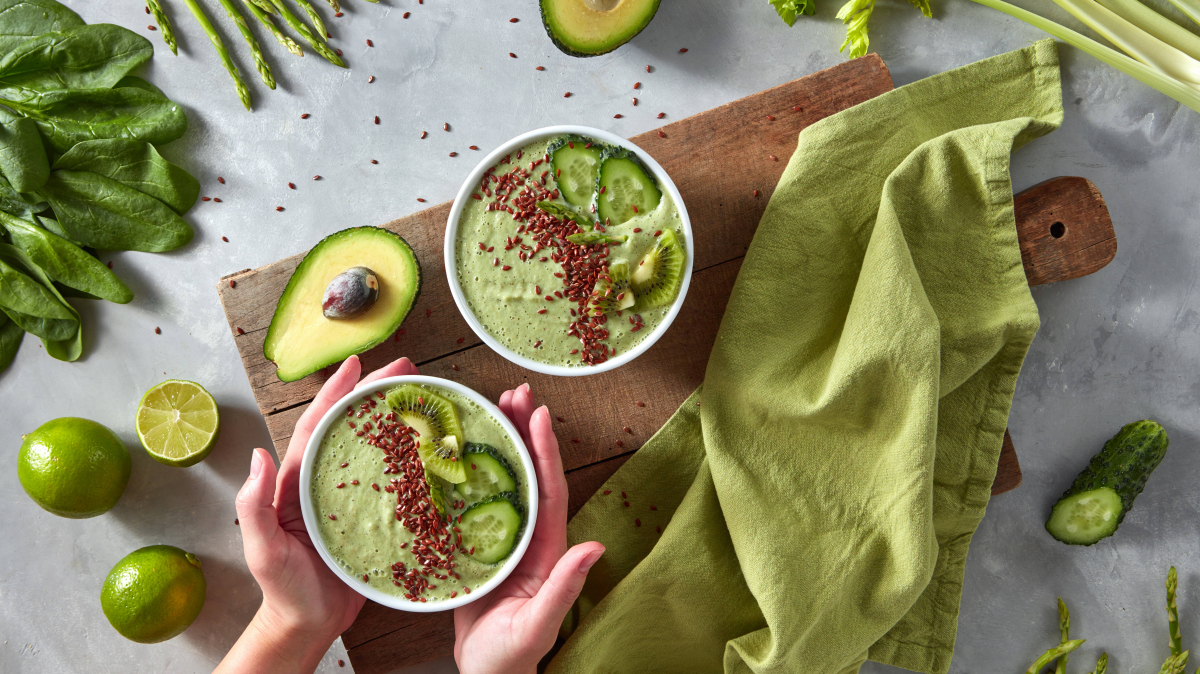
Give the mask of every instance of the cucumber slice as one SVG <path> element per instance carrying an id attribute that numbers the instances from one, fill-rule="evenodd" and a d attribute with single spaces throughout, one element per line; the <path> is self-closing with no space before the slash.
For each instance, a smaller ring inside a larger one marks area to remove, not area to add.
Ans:
<path id="1" fill-rule="evenodd" d="M 469 551 L 473 549 L 472 558 L 484 564 L 495 564 L 506 558 L 513 550 L 523 525 L 523 510 L 515 493 L 506 492 L 471 506 L 461 514 L 461 521 L 458 525 L 462 534 L 462 547 Z"/>
<path id="2" fill-rule="evenodd" d="M 463 462 L 467 480 L 456 487 L 459 493 L 469 502 L 482 501 L 503 492 L 515 492 L 517 488 L 515 474 L 508 462 L 496 449 L 488 445 L 479 443 L 468 443 L 464 449 Z"/>
<path id="3" fill-rule="evenodd" d="M 554 173 L 560 194 L 567 202 L 577 206 L 590 206 L 603 153 L 605 146 L 582 136 L 571 135 L 559 138 L 550 145 L 547 152 L 551 159 L 551 169 Z"/>
<path id="4" fill-rule="evenodd" d="M 1111 488 L 1104 487 L 1079 493 L 1060 500 L 1054 507 L 1045 527 L 1059 541 L 1070 544 L 1090 545 L 1114 533 L 1118 527 L 1124 508 L 1121 497 Z"/>
<path id="5" fill-rule="evenodd" d="M 649 213 L 657 207 L 661 199 L 661 192 L 647 169 L 633 152 L 623 148 L 611 148 L 606 150 L 602 159 L 596 184 L 596 194 L 597 214 L 601 222 L 611 225 L 620 225 L 636 215 Z"/>

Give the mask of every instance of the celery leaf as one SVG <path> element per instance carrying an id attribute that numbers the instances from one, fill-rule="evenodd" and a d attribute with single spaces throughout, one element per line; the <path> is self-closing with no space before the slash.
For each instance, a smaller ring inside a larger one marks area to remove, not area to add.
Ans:
<path id="1" fill-rule="evenodd" d="M 770 4 L 774 7 L 781 18 L 787 25 L 792 26 L 798 15 L 814 15 L 816 10 L 815 0 L 769 0 Z"/>

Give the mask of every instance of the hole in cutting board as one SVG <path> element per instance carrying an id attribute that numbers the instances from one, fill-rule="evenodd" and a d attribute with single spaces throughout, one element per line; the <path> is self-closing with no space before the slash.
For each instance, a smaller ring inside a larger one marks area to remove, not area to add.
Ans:
<path id="1" fill-rule="evenodd" d="M 1050 233 L 1052 237 L 1057 239 L 1063 237 L 1066 232 L 1066 225 L 1060 221 L 1056 221 L 1050 227 Z"/>

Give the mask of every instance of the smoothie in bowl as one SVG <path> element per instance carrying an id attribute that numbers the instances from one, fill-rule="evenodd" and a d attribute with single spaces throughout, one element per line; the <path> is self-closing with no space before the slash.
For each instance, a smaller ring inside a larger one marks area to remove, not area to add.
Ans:
<path id="1" fill-rule="evenodd" d="M 345 581 L 372 600 L 401 610 L 430 611 L 452 609 L 484 594 L 504 579 L 526 549 L 536 517 L 536 482 L 528 452 L 512 424 L 494 406 L 474 392 L 450 381 L 409 375 L 381 380 L 351 394 L 327 413 L 311 438 L 301 468 L 302 508 L 306 525 L 324 561 Z"/>
<path id="2" fill-rule="evenodd" d="M 690 225 L 677 190 L 663 171 L 647 154 L 623 140 L 596 129 L 553 127 L 518 137 L 486 159 L 456 200 L 447 234 L 446 254 L 452 292 L 475 332 L 502 355 L 525 367 L 550 374 L 586 374 L 610 369 L 640 354 L 658 338 L 678 311 L 690 279 L 692 255 Z"/>

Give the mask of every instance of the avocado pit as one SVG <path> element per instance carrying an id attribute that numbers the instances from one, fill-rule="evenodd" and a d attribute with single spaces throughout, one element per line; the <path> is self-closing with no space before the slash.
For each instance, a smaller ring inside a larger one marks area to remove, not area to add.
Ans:
<path id="1" fill-rule="evenodd" d="M 373 306 L 379 295 L 379 281 L 377 275 L 370 268 L 356 265 L 335 277 L 328 285 L 322 299 L 322 312 L 327 319 L 344 320 L 361 315 Z"/>

